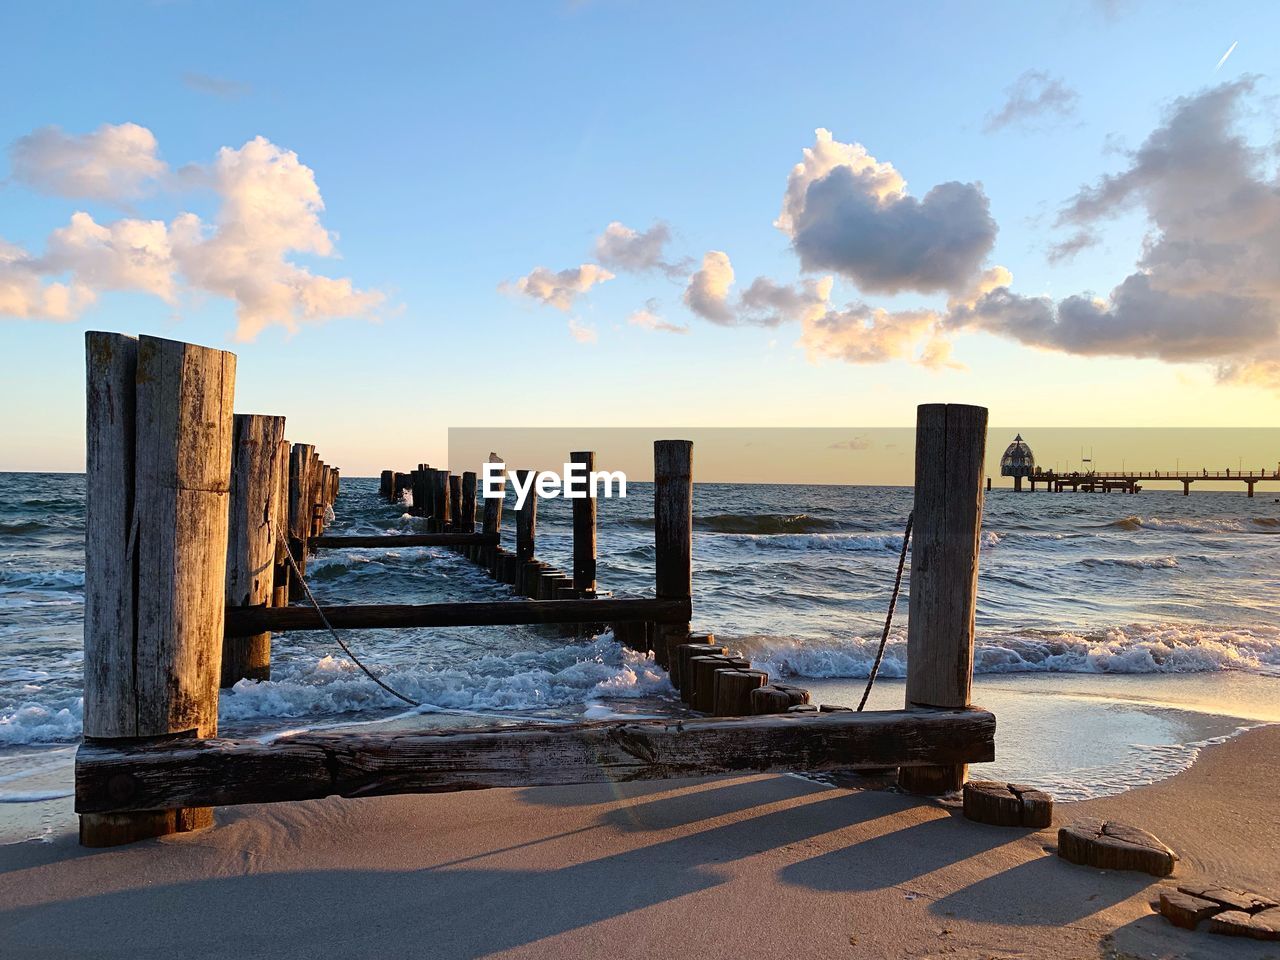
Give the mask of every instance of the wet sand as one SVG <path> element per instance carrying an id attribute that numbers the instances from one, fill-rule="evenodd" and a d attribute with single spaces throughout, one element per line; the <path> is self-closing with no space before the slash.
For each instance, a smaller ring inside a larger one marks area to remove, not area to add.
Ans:
<path id="1" fill-rule="evenodd" d="M 829 786 L 785 775 L 297 803 L 223 809 L 215 830 L 108 850 L 81 850 L 64 815 L 49 840 L 0 846 L 0 956 L 149 958 L 486 957 L 558 958 L 925 957 L 1275 957 L 1280 947 L 1177 930 L 1152 913 L 1150 903 L 1170 881 L 1069 865 L 1053 855 L 1054 831 L 1029 832 L 972 824 L 947 805 L 879 790 Z M 1280 727 L 1271 725 L 1206 749 L 1190 769 L 1167 780 L 1104 799 L 1058 805 L 1059 824 L 1083 816 L 1113 817 L 1152 830 L 1183 856 L 1175 879 L 1205 878 L 1280 893 L 1280 764 Z"/>

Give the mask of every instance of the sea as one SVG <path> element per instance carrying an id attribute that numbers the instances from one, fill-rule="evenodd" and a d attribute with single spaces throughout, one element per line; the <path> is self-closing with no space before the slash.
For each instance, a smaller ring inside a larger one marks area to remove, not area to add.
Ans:
<path id="1" fill-rule="evenodd" d="M 1189 765 L 1201 748 L 1256 725 L 1280 721 L 1280 497 L 1260 485 L 1258 494 L 1147 489 L 1135 495 L 993 491 L 987 495 L 981 541 L 974 700 L 998 715 L 997 761 L 973 767 L 973 776 L 1029 782 L 1068 800 L 1102 796 L 1168 777 Z M 696 484 L 694 494 L 694 623 L 778 678 L 807 687 L 815 701 L 854 707 L 862 696 L 885 622 L 912 492 L 906 487 Z M 270 682 L 241 681 L 220 698 L 220 733 L 231 737 L 269 737 L 291 730 L 350 725 L 447 726 L 672 714 L 682 709 L 663 671 L 645 656 L 621 647 L 607 630 L 582 636 L 545 626 L 350 631 L 342 637 L 369 669 L 421 706 L 411 709 L 372 683 L 323 631 L 276 634 Z M 84 475 L 0 473 L 0 840 L 45 839 L 70 823 L 72 763 L 82 724 Z M 511 592 L 461 557 L 440 547 L 322 550 L 309 559 L 308 581 L 321 603 L 418 603 L 504 599 Z M 652 594 L 654 557 L 651 484 L 630 482 L 625 497 L 599 501 L 599 589 L 617 595 Z M 344 477 L 328 533 L 371 535 L 421 531 L 423 521 L 378 497 L 376 479 Z M 905 582 L 869 708 L 888 709 L 903 705 L 908 600 Z M 567 568 L 571 551 L 569 502 L 546 499 L 539 504 L 537 556 Z M 515 534 L 510 500 L 503 521 L 504 541 Z"/>

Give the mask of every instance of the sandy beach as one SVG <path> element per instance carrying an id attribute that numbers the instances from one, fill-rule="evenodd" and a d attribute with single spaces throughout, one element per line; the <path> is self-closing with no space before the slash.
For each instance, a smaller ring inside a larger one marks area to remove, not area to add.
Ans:
<path id="1" fill-rule="evenodd" d="M 1206 749 L 1190 769 L 1165 781 L 1105 799 L 1058 805 L 1058 825 L 1086 815 L 1120 819 L 1155 832 L 1183 857 L 1172 881 L 1069 865 L 1054 856 L 1055 831 L 1023 831 L 971 824 L 950 806 L 864 786 L 824 785 L 787 775 L 309 802 L 221 809 L 214 830 L 106 850 L 80 849 L 69 812 L 49 841 L 0 846 L 0 955 L 11 957 L 272 957 L 595 958 L 808 956 L 819 957 L 1274 957 L 1276 946 L 1177 930 L 1152 913 L 1151 901 L 1174 880 L 1206 879 L 1280 891 L 1277 861 L 1280 727 L 1270 725 Z"/>

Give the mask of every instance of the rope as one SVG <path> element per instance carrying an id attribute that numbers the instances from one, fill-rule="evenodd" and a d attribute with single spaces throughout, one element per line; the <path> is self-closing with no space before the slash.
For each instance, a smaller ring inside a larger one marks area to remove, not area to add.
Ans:
<path id="1" fill-rule="evenodd" d="M 424 706 L 394 689 L 370 671 L 345 643 L 329 621 L 314 595 L 291 551 L 287 536 L 283 541 L 289 565 L 305 592 L 308 599 L 315 609 L 322 623 L 338 645 L 355 664 L 362 671 L 381 688 L 410 706 L 419 707 Z"/>
<path id="2" fill-rule="evenodd" d="M 282 538 L 290 568 L 302 587 L 325 627 L 338 645 L 357 667 L 377 685 L 401 701 L 423 712 L 469 716 L 491 719 L 531 719 L 537 722 L 553 724 L 568 724 L 574 721 L 555 718 L 521 718 L 519 714 L 494 713 L 456 708 L 441 707 L 433 704 L 420 703 L 397 691 L 373 673 L 354 653 L 331 624 L 318 602 L 291 551 L 288 536 Z"/>
<path id="3" fill-rule="evenodd" d="M 863 695 L 857 708 L 857 712 L 862 712 L 867 702 L 882 662 L 900 590 L 908 547 L 911 536 L 914 515 L 912 511 L 907 518 L 895 580 L 880 643 Z"/>

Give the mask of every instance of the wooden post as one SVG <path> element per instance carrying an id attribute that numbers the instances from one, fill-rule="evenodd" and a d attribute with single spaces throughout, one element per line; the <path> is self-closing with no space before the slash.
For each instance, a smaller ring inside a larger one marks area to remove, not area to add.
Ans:
<path id="1" fill-rule="evenodd" d="M 656 568 L 656 596 L 660 598 L 683 599 L 692 598 L 692 441 L 666 440 L 654 442 L 654 501 Z M 663 666 L 668 665 L 668 652 L 685 641 L 689 633 L 688 623 L 681 625 L 663 624 L 658 627 L 654 641 L 655 660 Z"/>
<path id="2" fill-rule="evenodd" d="M 462 473 L 461 484 L 460 515 L 459 519 L 461 532 L 475 533 L 475 525 L 477 490 L 477 475 L 473 470 Z"/>
<path id="3" fill-rule="evenodd" d="M 455 531 L 461 529 L 464 522 L 462 514 L 462 478 L 460 474 L 448 474 L 448 498 L 453 528 Z"/>
<path id="4" fill-rule="evenodd" d="M 505 481 L 504 484 L 504 495 L 497 497 L 484 497 L 483 505 L 482 533 L 495 536 L 500 535 L 500 531 L 505 494 Z M 486 547 L 482 555 L 482 562 L 490 567 L 491 573 L 495 572 L 495 558 L 497 554 L 498 547 Z"/>
<path id="5" fill-rule="evenodd" d="M 983 477 L 988 409 L 960 404 L 926 404 L 918 407 L 915 471 L 914 518 L 909 597 L 906 701 L 907 709 L 967 706 L 970 701 L 979 550 L 983 501 Z M 935 795 L 960 789 L 966 776 L 965 764 L 943 767 L 902 768 L 898 784 L 912 793 Z"/>
<path id="6" fill-rule="evenodd" d="M 216 736 L 218 689 L 224 619 L 235 356 L 223 351 L 155 338 L 91 332 L 87 334 L 87 459 L 84 732 L 87 743 L 118 738 L 145 739 L 181 735 Z M 84 846 L 107 846 L 212 825 L 212 808 L 199 807 L 176 810 L 82 816 L 79 837 Z"/>
<path id="7" fill-rule="evenodd" d="M 282 439 L 278 445 L 277 455 L 273 465 L 273 478 L 276 488 L 276 502 L 277 532 L 272 606 L 287 606 L 289 601 L 289 584 L 291 574 L 287 559 L 289 500 L 289 472 L 291 445 L 288 440 Z"/>
<path id="8" fill-rule="evenodd" d="M 529 482 L 535 471 L 528 470 L 517 470 L 516 475 L 521 486 L 528 484 L 528 493 L 523 506 L 517 512 L 516 547 L 517 570 L 522 572 L 528 563 L 534 559 L 536 536 L 536 520 L 538 499 L 534 483 Z M 521 582 L 518 573 L 517 588 Z"/>
<path id="9" fill-rule="evenodd" d="M 392 499 L 392 483 L 393 471 L 389 470 L 382 470 L 380 476 L 380 484 L 379 493 L 383 498 L 388 500 Z"/>
<path id="10" fill-rule="evenodd" d="M 588 497 L 573 500 L 572 512 L 573 520 L 573 586 L 581 595 L 594 593 L 596 586 L 597 562 L 597 502 L 594 496 L 594 490 L 588 489 Z M 572 452 L 570 456 L 570 463 L 583 464 L 588 475 L 595 469 L 595 452 Z"/>
<path id="11" fill-rule="evenodd" d="M 310 444 L 295 443 L 291 449 L 289 471 L 289 508 L 288 512 L 289 548 L 300 572 L 305 573 L 307 554 L 307 541 L 310 531 L 310 513 L 308 493 L 308 469 L 315 448 Z M 289 601 L 298 600 L 305 595 L 300 580 L 291 574 L 289 584 Z"/>
<path id="12" fill-rule="evenodd" d="M 233 606 L 272 606 L 278 529 L 278 478 L 282 471 L 279 459 L 286 418 L 254 415 L 235 415 L 234 422 L 226 580 L 226 604 Z M 222 652 L 221 687 L 230 687 L 241 679 L 267 680 L 270 676 L 270 632 L 225 638 Z"/>

